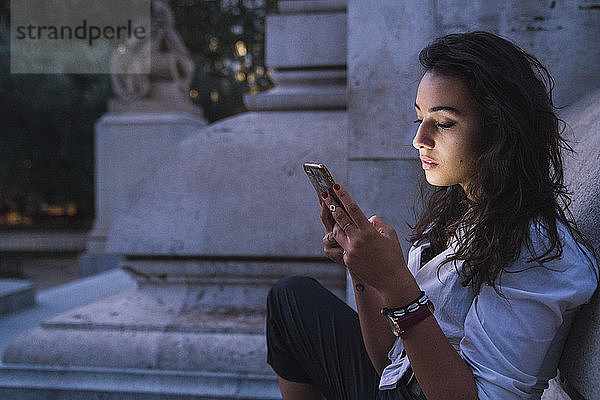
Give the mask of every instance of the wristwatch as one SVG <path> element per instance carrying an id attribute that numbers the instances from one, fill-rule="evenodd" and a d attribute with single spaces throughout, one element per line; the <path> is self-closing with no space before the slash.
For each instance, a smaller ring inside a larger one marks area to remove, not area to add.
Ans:
<path id="1" fill-rule="evenodd" d="M 434 310 L 434 306 L 425 293 L 421 292 L 420 296 L 417 299 L 406 306 L 394 308 L 381 308 L 381 315 L 385 316 L 393 333 L 398 337 L 402 336 L 407 329 L 422 321 L 429 316 L 433 314 Z"/>

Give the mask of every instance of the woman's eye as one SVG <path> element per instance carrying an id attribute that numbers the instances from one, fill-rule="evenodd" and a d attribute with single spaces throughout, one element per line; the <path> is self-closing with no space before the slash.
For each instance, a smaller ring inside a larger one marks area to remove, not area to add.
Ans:
<path id="1" fill-rule="evenodd" d="M 438 122 L 437 121 L 436 126 L 442 129 L 448 129 L 454 126 L 454 122 L 442 123 L 443 122 Z"/>
<path id="2" fill-rule="evenodd" d="M 421 119 L 415 119 L 417 120 L 413 121 L 414 123 L 418 124 L 422 123 L 423 120 Z"/>

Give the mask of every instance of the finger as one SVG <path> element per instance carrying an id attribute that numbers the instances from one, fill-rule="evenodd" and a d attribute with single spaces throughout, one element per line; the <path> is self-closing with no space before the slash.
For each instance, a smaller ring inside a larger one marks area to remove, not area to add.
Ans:
<path id="1" fill-rule="evenodd" d="M 344 250 L 341 248 L 326 248 L 325 251 L 326 256 L 331 260 L 341 265 L 345 265 L 344 262 Z"/>
<path id="2" fill-rule="evenodd" d="M 347 212 L 352 221 L 355 223 L 358 228 L 363 228 L 371 225 L 370 224 L 367 218 L 362 211 L 356 202 L 352 198 L 348 192 L 339 184 L 335 184 L 333 188 L 338 198 Z"/>
<path id="3" fill-rule="evenodd" d="M 326 232 L 330 232 L 333 230 L 333 226 L 335 223 L 335 221 L 329 210 L 327 205 L 320 196 L 319 200 L 321 207 L 320 218 L 322 222 L 325 227 Z"/>
<path id="4" fill-rule="evenodd" d="M 333 232 L 328 232 L 324 235 L 323 240 L 323 245 L 325 249 L 332 248 L 338 248 L 342 247 L 340 245 L 334 237 Z"/>
<path id="5" fill-rule="evenodd" d="M 379 233 L 386 237 L 398 240 L 397 234 L 393 227 L 386 223 L 381 217 L 377 216 L 371 216 L 368 220 Z"/>
<path id="6" fill-rule="evenodd" d="M 327 195 L 324 192 L 323 197 L 324 202 L 329 208 L 329 212 L 335 221 L 333 229 L 334 236 L 339 243 L 343 246 L 346 244 L 342 241 L 345 239 L 338 235 L 342 234 L 345 236 L 351 234 L 352 229 L 356 229 L 357 227 L 353 220 L 352 220 L 348 214 L 340 204 L 329 195 Z M 338 229 L 336 231 L 336 225 Z"/>
<path id="7" fill-rule="evenodd" d="M 338 244 L 344 249 L 349 247 L 350 245 L 350 241 L 347 232 L 343 231 L 339 224 L 338 225 L 337 221 L 333 228 L 332 233 L 333 236 Z M 352 225 L 354 225 L 353 222 Z"/>

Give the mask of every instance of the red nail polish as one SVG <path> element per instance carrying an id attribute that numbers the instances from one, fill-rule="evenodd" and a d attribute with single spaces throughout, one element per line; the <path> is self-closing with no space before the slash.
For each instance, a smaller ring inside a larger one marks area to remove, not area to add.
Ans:
<path id="1" fill-rule="evenodd" d="M 326 199 L 328 197 L 328 193 L 327 192 L 323 192 L 322 195 L 323 199 Z"/>
<path id="2" fill-rule="evenodd" d="M 335 184 L 334 187 L 335 190 L 338 190 L 342 187 L 338 184 Z"/>

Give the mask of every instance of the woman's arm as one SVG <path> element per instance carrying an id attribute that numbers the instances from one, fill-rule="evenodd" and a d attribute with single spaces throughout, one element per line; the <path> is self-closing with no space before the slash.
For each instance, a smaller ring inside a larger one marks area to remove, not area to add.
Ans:
<path id="1" fill-rule="evenodd" d="M 383 370 L 389 363 L 388 354 L 396 339 L 384 318 L 380 314 L 380 310 L 384 305 L 383 300 L 378 292 L 373 288 L 361 282 L 351 274 L 357 306 L 363 340 L 370 359 L 378 374 L 381 376 Z"/>
<path id="2" fill-rule="evenodd" d="M 421 322 L 407 329 L 402 336 L 403 345 L 413 370 L 421 388 L 428 400 L 445 399 L 478 399 L 477 390 L 471 369 L 468 365 L 450 344 L 437 322 L 434 316 L 430 316 Z M 388 307 L 404 306 L 415 298 L 408 299 L 404 296 L 399 296 L 396 292 L 383 294 L 384 302 Z M 418 291 L 418 287 L 415 280 L 414 284 Z"/>
<path id="3" fill-rule="evenodd" d="M 335 223 L 331 230 L 333 238 L 341 247 L 340 253 L 343 259 L 343 263 L 350 270 L 353 277 L 370 286 L 379 293 L 384 305 L 388 307 L 398 307 L 405 306 L 416 298 L 420 292 L 419 286 L 407 267 L 395 231 L 380 218 L 376 217 L 367 219 L 358 206 L 341 186 L 336 185 L 335 190 L 346 211 L 338 206 L 332 214 Z M 450 344 L 434 317 L 431 316 L 406 331 L 402 338 L 404 346 L 414 372 L 424 393 L 429 400 L 444 399 L 477 399 L 477 389 L 471 369 Z M 362 313 L 361 326 L 375 316 L 366 317 L 366 312 L 380 317 L 374 301 L 367 301 L 364 305 Z M 337 204 L 327 195 L 323 202 L 328 206 Z"/>
<path id="4" fill-rule="evenodd" d="M 380 311 L 383 306 L 383 300 L 378 292 L 373 288 L 365 284 L 355 277 L 350 273 L 352 279 L 354 291 L 360 323 L 361 331 L 366 350 L 373 365 L 380 377 L 384 368 L 389 364 L 389 360 L 387 356 L 396 338 L 393 334 L 384 318 L 380 315 Z M 323 240 L 323 244 L 325 253 L 331 260 L 344 266 L 343 255 L 344 250 L 336 241 L 332 239 L 332 232 L 335 222 L 327 207 L 321 198 L 320 201 L 322 208 L 320 217 L 326 229 L 326 234 Z"/>

